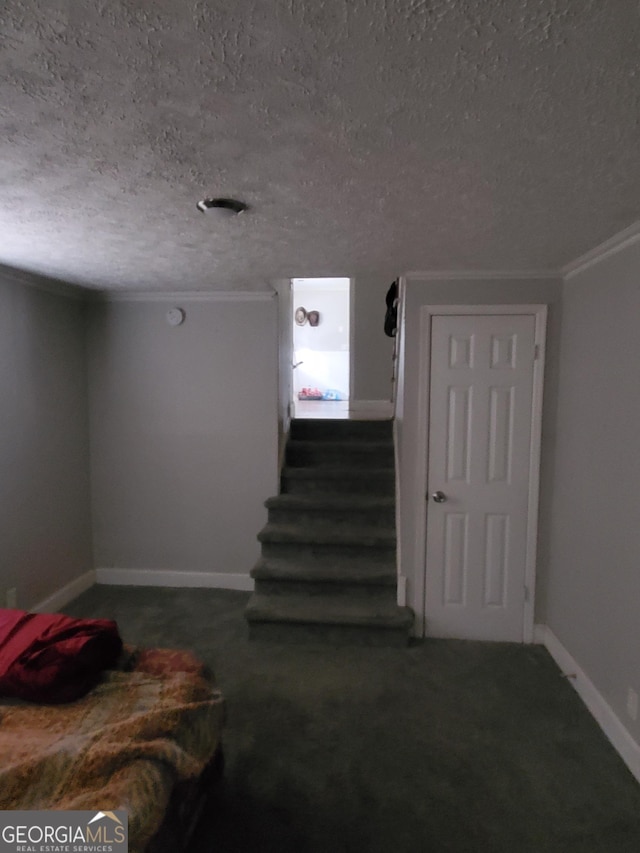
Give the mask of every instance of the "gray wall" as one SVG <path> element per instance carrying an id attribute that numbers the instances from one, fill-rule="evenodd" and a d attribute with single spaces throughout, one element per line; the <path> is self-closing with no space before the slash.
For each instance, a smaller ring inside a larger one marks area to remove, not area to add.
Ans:
<path id="1" fill-rule="evenodd" d="M 640 243 L 636 243 L 574 276 L 565 283 L 558 416 L 557 454 L 552 511 L 551 560 L 548 587 L 547 624 L 601 692 L 636 739 L 640 741 L 640 721 L 632 722 L 625 711 L 628 686 L 640 693 L 640 388 L 638 373 L 640 362 Z"/>
<path id="2" fill-rule="evenodd" d="M 29 608 L 92 568 L 89 502 L 87 389 L 84 344 L 84 310 L 80 302 L 29 287 L 0 272 L 0 487 L 0 589 L 17 588 L 18 606 Z"/>
<path id="3" fill-rule="evenodd" d="M 552 475 L 554 462 L 562 287 L 560 279 L 453 279 L 423 280 L 412 278 L 405 283 L 404 322 L 401 332 L 402 361 L 399 387 L 402 396 L 397 409 L 397 425 L 400 477 L 401 526 L 400 531 L 400 570 L 408 582 L 408 604 L 416 609 L 422 606 L 415 596 L 424 572 L 424 555 L 416 541 L 417 514 L 424 511 L 424 497 L 421 492 L 423 473 L 416 469 L 419 437 L 419 417 L 418 404 L 420 373 L 420 310 L 422 305 L 453 304 L 485 305 L 500 304 L 545 304 L 549 306 L 543 411 L 540 505 L 536 598 L 536 621 L 544 622 L 546 610 L 550 533 Z"/>
<path id="4" fill-rule="evenodd" d="M 277 491 L 278 399 L 278 332 L 276 298 L 265 301 L 185 301 L 186 321 L 180 327 L 170 327 L 164 318 L 170 303 L 122 301 L 92 306 L 89 340 L 91 458 L 95 560 L 96 568 L 153 569 L 248 574 L 260 551 L 255 537 L 267 518 L 262 502 Z"/>
<path id="5" fill-rule="evenodd" d="M 393 340 L 384 334 L 385 296 L 392 282 L 387 276 L 371 276 L 351 278 L 353 291 L 351 320 L 352 328 L 351 356 L 352 360 L 352 386 L 350 390 L 350 396 L 353 401 L 387 401 L 391 400 L 393 366 L 392 362 Z"/>

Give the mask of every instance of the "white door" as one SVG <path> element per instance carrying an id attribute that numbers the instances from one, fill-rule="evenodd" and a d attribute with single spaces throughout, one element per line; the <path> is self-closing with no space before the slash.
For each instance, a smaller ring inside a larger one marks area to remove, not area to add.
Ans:
<path id="1" fill-rule="evenodd" d="M 427 636 L 523 642 L 530 483 L 536 318 L 534 314 L 432 316 L 430 369 L 425 601 L 426 632 Z"/>

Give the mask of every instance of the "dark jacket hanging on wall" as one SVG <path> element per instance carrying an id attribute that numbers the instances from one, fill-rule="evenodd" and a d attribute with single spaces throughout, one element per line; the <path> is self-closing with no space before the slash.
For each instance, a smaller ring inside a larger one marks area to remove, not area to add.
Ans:
<path id="1" fill-rule="evenodd" d="M 386 311 L 384 323 L 384 331 L 387 336 L 392 337 L 396 336 L 397 330 L 398 296 L 398 280 L 394 280 L 386 294 Z"/>

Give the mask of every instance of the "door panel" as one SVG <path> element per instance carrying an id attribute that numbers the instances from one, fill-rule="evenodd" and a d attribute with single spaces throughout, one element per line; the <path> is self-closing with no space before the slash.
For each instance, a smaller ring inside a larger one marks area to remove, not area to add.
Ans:
<path id="1" fill-rule="evenodd" d="M 447 477 L 447 482 L 456 481 L 469 482 L 470 438 L 472 399 L 473 389 L 468 387 L 449 387 L 448 392 Z"/>
<path id="2" fill-rule="evenodd" d="M 431 332 L 431 358 L 425 606 L 427 634 L 431 636 L 521 641 L 523 637 L 535 330 L 535 316 L 498 314 L 433 316 Z M 431 496 L 441 490 L 447 500 L 436 503 Z"/>
<path id="3" fill-rule="evenodd" d="M 465 605 L 465 581 L 467 574 L 468 550 L 468 516 L 463 513 L 447 513 L 445 517 L 444 584 L 443 605 Z"/>

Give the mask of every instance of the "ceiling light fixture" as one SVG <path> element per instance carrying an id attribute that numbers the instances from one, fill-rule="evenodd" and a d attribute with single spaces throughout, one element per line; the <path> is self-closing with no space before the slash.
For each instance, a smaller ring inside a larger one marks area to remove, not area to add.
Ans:
<path id="1" fill-rule="evenodd" d="M 230 198 L 207 198 L 197 202 L 197 207 L 200 212 L 206 213 L 212 211 L 230 217 L 235 216 L 244 212 L 248 209 L 248 205 L 238 200 Z"/>

